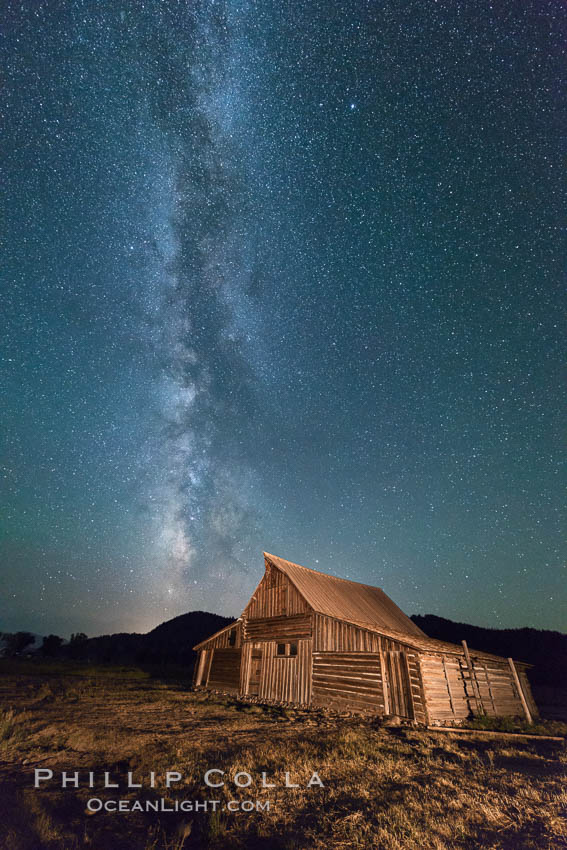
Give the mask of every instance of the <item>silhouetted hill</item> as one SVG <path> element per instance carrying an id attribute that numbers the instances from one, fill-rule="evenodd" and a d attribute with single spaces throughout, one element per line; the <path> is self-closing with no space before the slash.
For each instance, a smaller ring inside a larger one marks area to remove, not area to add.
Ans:
<path id="1" fill-rule="evenodd" d="M 230 623 L 236 619 L 200 611 L 194 611 L 174 618 L 159 625 L 146 635 L 147 641 L 147 650 L 150 655 L 149 661 L 153 655 L 157 661 L 166 658 L 172 663 L 185 663 L 194 660 L 193 646 Z"/>
<path id="2" fill-rule="evenodd" d="M 192 668 L 196 654 L 191 647 L 230 623 L 233 619 L 202 611 L 196 611 L 181 615 L 161 624 L 146 634 L 130 633 L 120 633 L 91 638 L 62 648 L 59 654 L 74 659 L 102 663 L 151 665 L 163 666 L 170 665 L 180 665 Z"/>

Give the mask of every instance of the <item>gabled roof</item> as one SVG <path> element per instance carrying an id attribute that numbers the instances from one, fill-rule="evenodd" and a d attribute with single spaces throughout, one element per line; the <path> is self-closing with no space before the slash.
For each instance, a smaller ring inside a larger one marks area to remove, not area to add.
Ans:
<path id="1" fill-rule="evenodd" d="M 424 632 L 379 588 L 336 577 L 298 565 L 268 553 L 264 553 L 265 561 L 283 572 L 290 580 L 308 604 L 315 612 L 362 625 L 372 629 L 392 630 L 409 635 L 425 637 Z"/>

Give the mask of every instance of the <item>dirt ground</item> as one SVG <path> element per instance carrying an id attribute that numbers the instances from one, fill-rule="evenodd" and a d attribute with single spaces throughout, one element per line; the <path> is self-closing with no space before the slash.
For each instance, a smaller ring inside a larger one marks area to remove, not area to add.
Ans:
<path id="1" fill-rule="evenodd" d="M 192 692 L 187 681 L 158 679 L 141 670 L 5 661 L 0 661 L 0 847 L 9 850 L 74 850 L 85 847 L 101 850 L 181 850 L 185 848 L 278 848 L 285 850 L 316 848 L 376 848 L 380 850 L 435 850 L 486 848 L 567 848 L 567 756 L 564 743 L 455 735 L 405 728 L 386 728 L 373 719 L 242 703 L 229 697 Z M 203 778 L 209 769 L 225 772 L 211 775 L 212 781 L 226 780 L 223 787 L 209 788 Z M 39 788 L 34 788 L 35 769 L 46 771 Z M 119 788 L 104 788 L 104 771 Z M 127 811 L 105 811 L 104 806 L 118 806 L 120 800 Z M 74 780 L 61 788 L 63 770 Z M 128 771 L 132 782 L 144 787 L 128 788 Z M 72 787 L 77 770 L 79 788 Z M 167 788 L 166 771 L 173 775 Z"/>

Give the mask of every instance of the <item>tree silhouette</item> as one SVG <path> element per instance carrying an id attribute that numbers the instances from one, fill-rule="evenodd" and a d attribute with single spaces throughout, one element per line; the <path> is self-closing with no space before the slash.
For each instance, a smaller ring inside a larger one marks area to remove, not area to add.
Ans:
<path id="1" fill-rule="evenodd" d="M 86 634 L 81 632 L 77 633 L 73 633 L 71 634 L 70 643 L 73 644 L 81 643 L 87 640 L 88 638 Z"/>
<path id="2" fill-rule="evenodd" d="M 5 656 L 12 656 L 20 654 L 28 646 L 34 642 L 35 638 L 33 634 L 28 632 L 21 631 L 14 633 L 3 633 L 2 636 L 5 642 Z"/>
<path id="3" fill-rule="evenodd" d="M 62 638 L 56 635 L 51 634 L 43 638 L 43 643 L 41 649 L 42 655 L 51 657 L 57 654 L 58 649 L 59 649 L 63 642 Z"/>

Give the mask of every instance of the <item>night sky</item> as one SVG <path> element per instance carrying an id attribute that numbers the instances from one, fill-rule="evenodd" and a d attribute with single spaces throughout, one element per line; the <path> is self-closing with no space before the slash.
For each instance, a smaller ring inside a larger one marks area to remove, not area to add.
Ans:
<path id="1" fill-rule="evenodd" d="M 562 2 L 274 0 L 135 0 L 7 0 L 2 7 L 2 64 L 8 72 L 1 100 L 3 135 L 2 388 L 2 575 L 0 629 L 68 633 L 143 630 L 194 608 L 238 616 L 263 572 L 262 550 L 329 573 L 380 586 L 408 613 L 431 613 L 484 626 L 567 629 L 562 458 L 563 210 L 567 11 Z"/>

